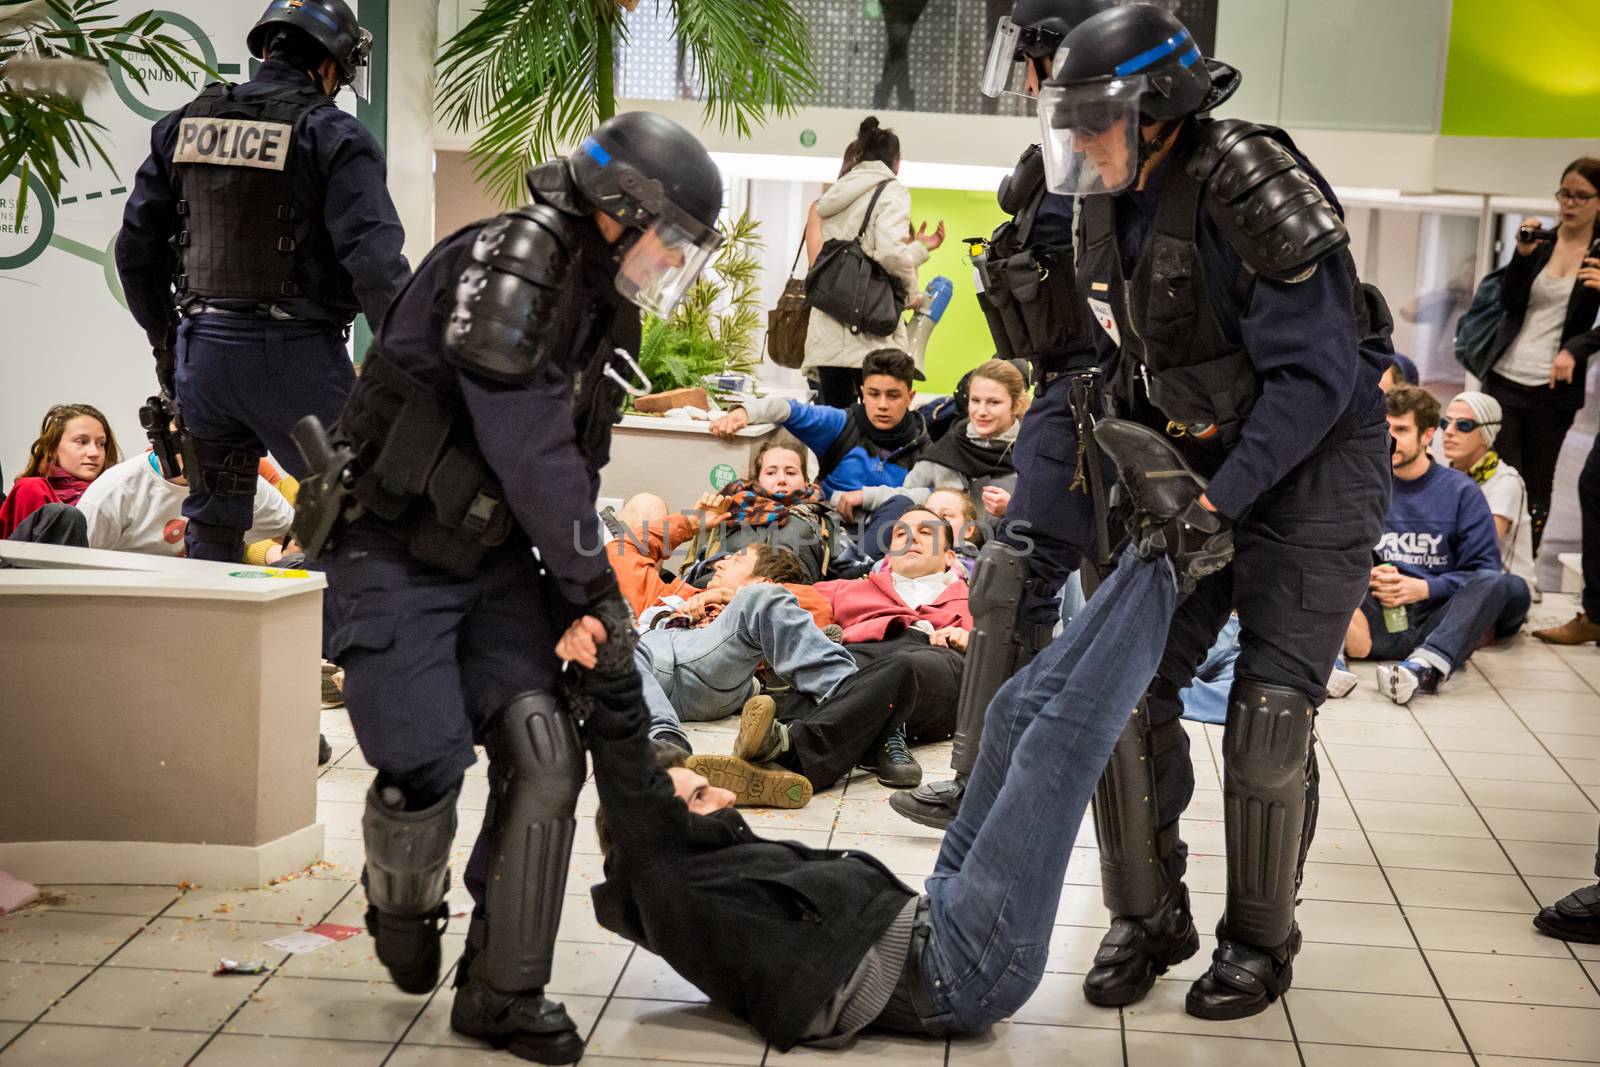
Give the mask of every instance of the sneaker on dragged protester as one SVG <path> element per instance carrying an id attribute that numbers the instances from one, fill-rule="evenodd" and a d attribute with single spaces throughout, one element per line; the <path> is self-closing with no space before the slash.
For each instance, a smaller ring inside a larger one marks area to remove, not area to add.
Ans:
<path id="1" fill-rule="evenodd" d="M 711 786 L 734 792 L 736 807 L 770 807 L 784 809 L 798 809 L 809 803 L 813 794 L 812 784 L 801 775 L 778 767 L 762 767 L 732 755 L 696 754 L 684 761 L 687 768 L 705 777 Z"/>
<path id="2" fill-rule="evenodd" d="M 1574 618 L 1559 626 L 1531 631 L 1534 637 L 1546 643 L 1561 645 L 1577 645 L 1593 642 L 1600 642 L 1600 625 L 1591 620 L 1586 613 L 1580 611 Z"/>
<path id="3" fill-rule="evenodd" d="M 345 702 L 342 690 L 343 672 L 335 663 L 323 659 L 321 667 L 321 707 L 326 710 L 343 706 Z"/>
<path id="4" fill-rule="evenodd" d="M 1406 705 L 1415 694 L 1436 695 L 1443 680 L 1443 674 L 1437 669 L 1413 660 L 1407 660 L 1400 663 L 1380 666 L 1377 671 L 1378 689 L 1395 704 Z"/>
<path id="5" fill-rule="evenodd" d="M 1357 675 L 1348 669 L 1348 665 L 1344 656 L 1340 654 L 1337 658 L 1326 685 L 1329 698 L 1344 698 L 1355 689 L 1358 683 Z"/>
<path id="6" fill-rule="evenodd" d="M 876 753 L 873 769 L 880 784 L 893 788 L 913 788 L 921 784 L 922 768 L 910 752 L 904 726 L 895 728 Z"/>

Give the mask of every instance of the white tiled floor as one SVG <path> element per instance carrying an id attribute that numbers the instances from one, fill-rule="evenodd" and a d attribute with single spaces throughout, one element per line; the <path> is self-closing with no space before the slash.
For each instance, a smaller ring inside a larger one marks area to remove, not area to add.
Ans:
<path id="1" fill-rule="evenodd" d="M 1324 707 L 1320 722 L 1323 807 L 1298 910 L 1306 941 L 1290 996 L 1257 1018 L 1225 1025 L 1194 1020 L 1181 1010 L 1186 984 L 1205 968 L 1207 951 L 1172 971 L 1143 1003 L 1120 1012 L 1086 1005 L 1079 987 L 1105 922 L 1092 830 L 1086 821 L 1064 885 L 1047 979 L 1016 1019 L 983 1036 L 940 1043 L 869 1034 L 843 1052 L 776 1052 L 651 955 L 613 937 L 596 925 L 585 892 L 601 870 L 592 831 L 593 785 L 586 785 L 553 988 L 590 1037 L 587 1061 L 607 1067 L 662 1061 L 707 1065 L 870 1060 L 881 1067 L 998 1064 L 1446 1067 L 1600 1062 L 1600 946 L 1567 946 L 1537 935 L 1528 921 L 1537 906 L 1591 879 L 1600 802 L 1600 648 L 1552 649 L 1522 638 L 1484 653 L 1440 695 L 1398 709 L 1377 696 L 1368 665 L 1355 695 Z M 506 1065 L 518 1061 L 456 1036 L 448 1029 L 449 975 L 432 997 L 408 997 L 388 985 L 365 937 L 299 958 L 268 951 L 261 942 L 323 919 L 359 924 L 360 800 L 369 776 L 342 711 L 323 716 L 338 757 L 319 782 L 331 868 L 250 893 L 146 886 L 52 886 L 48 903 L 0 920 L 0 1063 L 12 1064 L 273 1064 Z M 872 851 L 916 887 L 933 865 L 938 839 L 889 811 L 886 790 L 860 775 L 798 812 L 749 812 L 759 833 Z M 1188 880 L 1202 931 L 1215 927 L 1224 891 L 1218 727 L 1191 727 L 1200 781 L 1184 830 L 1193 852 Z M 463 865 L 487 795 L 480 763 L 464 791 L 456 864 Z M 216 958 L 266 958 L 273 971 L 261 977 L 211 977 Z M 699 750 L 727 751 L 733 722 L 691 728 Z M 928 775 L 945 776 L 948 745 L 920 751 Z M 1536 611 L 1536 622 L 1565 620 L 1568 602 L 1553 596 Z M 453 921 L 446 956 L 458 953 L 465 920 Z"/>

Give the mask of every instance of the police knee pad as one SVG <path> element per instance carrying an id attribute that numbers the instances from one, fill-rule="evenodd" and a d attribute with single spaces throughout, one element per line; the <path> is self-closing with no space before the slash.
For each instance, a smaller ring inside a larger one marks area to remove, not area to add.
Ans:
<path id="1" fill-rule="evenodd" d="M 185 461 L 191 458 L 199 467 L 198 473 L 186 469 L 185 473 L 190 484 L 216 496 L 254 498 L 261 455 L 252 451 L 191 436 L 190 449 Z"/>
<path id="2" fill-rule="evenodd" d="M 1231 690 L 1224 736 L 1224 796 L 1227 839 L 1228 884 L 1225 922 L 1230 938 L 1267 949 L 1286 944 L 1292 933 L 1294 904 L 1309 826 L 1311 788 L 1315 772 L 1311 754 L 1314 714 L 1310 700 L 1296 689 L 1238 677 Z"/>
<path id="3" fill-rule="evenodd" d="M 498 713 L 486 739 L 490 757 L 491 808 L 484 827 L 490 836 L 490 861 L 483 910 L 472 922 L 468 939 L 474 950 L 471 976 L 504 994 L 541 990 L 549 980 L 575 826 L 576 801 L 585 777 L 585 754 L 572 715 L 554 694 L 539 692 L 519 694 Z"/>

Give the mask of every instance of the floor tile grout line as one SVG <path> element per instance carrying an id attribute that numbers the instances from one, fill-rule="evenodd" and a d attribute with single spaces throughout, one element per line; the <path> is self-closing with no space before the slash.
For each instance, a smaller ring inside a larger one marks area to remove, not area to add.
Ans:
<path id="1" fill-rule="evenodd" d="M 421 1009 L 407 1024 L 393 1043 L 389 1051 L 380 1063 L 380 1067 L 384 1067 L 398 1052 L 409 1034 L 439 996 L 441 992 L 452 980 L 461 963 L 459 957 L 443 974 L 440 981 L 429 994 Z"/>
<path id="2" fill-rule="evenodd" d="M 1281 996 L 1279 1000 L 1287 1022 L 1297 1058 L 1301 1067 L 1306 1067 L 1304 1052 L 1300 1045 L 1297 1029 L 1294 1023 L 1288 996 Z"/>
<path id="3" fill-rule="evenodd" d="M 204 1053 L 224 1030 L 252 1000 L 264 988 L 273 980 L 279 977 L 279 972 L 293 957 L 295 953 L 286 953 L 282 959 L 272 967 L 257 985 L 244 996 L 218 1025 L 209 1036 L 185 1063 L 185 1067 L 189 1067 Z M 328 916 L 353 894 L 356 886 L 353 882 L 326 910 L 319 922 L 325 922 Z"/>
<path id="4" fill-rule="evenodd" d="M 1557 939 L 1551 938 L 1566 949 L 1568 956 L 1578 964 L 1580 972 L 1584 974 L 1593 989 L 1600 995 L 1600 980 L 1585 967 L 1582 960 L 1578 957 L 1576 951 L 1570 943 Z M 1597 812 L 1600 812 L 1600 804 L 1596 804 L 1583 787 L 1572 775 L 1570 771 L 1560 759 L 1549 752 L 1542 739 L 1540 739 L 1540 745 L 1566 776 L 1573 786 L 1579 790 L 1580 794 L 1589 799 L 1591 804 L 1597 808 Z M 1542 907 L 1543 903 L 1538 894 L 1534 892 L 1532 887 L 1527 881 L 1527 876 L 1523 874 L 1520 868 L 1511 858 L 1509 851 L 1505 849 L 1504 844 L 1500 844 L 1501 849 L 1528 891 L 1534 898 L 1536 907 Z M 1526 727 L 1526 723 L 1521 719 L 1521 714 L 1515 708 L 1511 707 L 1510 702 L 1505 700 L 1505 694 L 1501 692 L 1499 686 L 1485 674 L 1485 679 L 1491 687 L 1517 718 Z M 1476 811 L 1476 803 L 1469 794 L 1468 798 Z M 1456 784 L 1460 789 L 1460 783 L 1458 779 Z M 1499 837 L 1495 839 L 1499 844 Z"/>
<path id="5" fill-rule="evenodd" d="M 34 1025 L 38 1023 L 53 1009 L 97 974 L 106 964 L 113 957 L 148 928 L 151 922 L 159 918 L 183 897 L 183 892 L 175 888 L 173 898 L 153 915 L 143 919 L 140 926 L 109 953 L 92 966 L 87 974 L 83 975 L 64 992 L 54 999 L 8 1041 L 0 1045 L 0 1054 L 21 1039 Z M 132 919 L 139 916 L 124 916 Z"/>
<path id="6" fill-rule="evenodd" d="M 616 996 L 622 980 L 639 951 L 639 946 L 635 944 L 629 944 L 629 953 L 612 984 L 611 990 L 606 994 L 600 1009 L 585 1041 L 584 1055 L 588 1055 L 588 1045 Z M 764 1065 L 768 1049 L 764 1049 L 761 1063 Z"/>
<path id="7" fill-rule="evenodd" d="M 1381 875 L 1392 896 L 1408 932 L 1450 1018 L 1452 1024 L 1461 1038 L 1465 1049 L 1475 1067 L 1478 1063 L 1477 1056 L 1450 999 L 1444 990 L 1435 968 L 1419 938 L 1404 904 L 1402 904 L 1388 873 L 1372 844 L 1370 837 L 1360 814 L 1352 804 L 1352 811 L 1367 847 L 1371 849 Z M 1331 752 L 1325 754 L 1332 774 L 1342 790 L 1343 786 L 1336 760 Z"/>

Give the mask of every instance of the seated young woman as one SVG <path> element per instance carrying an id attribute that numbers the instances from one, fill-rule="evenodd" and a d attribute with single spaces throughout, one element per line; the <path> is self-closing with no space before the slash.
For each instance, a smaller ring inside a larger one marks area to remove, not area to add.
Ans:
<path id="1" fill-rule="evenodd" d="M 701 558 L 707 559 L 757 543 L 793 550 L 799 558 L 810 583 L 830 576 L 855 556 L 820 485 L 813 480 L 807 449 L 787 433 L 778 433 L 764 442 L 753 458 L 747 479 L 730 483 L 721 490 L 727 513 L 717 522 L 704 526 Z"/>
<path id="2" fill-rule="evenodd" d="M 30 449 L 29 461 L 0 507 L 0 538 L 11 538 L 25 522 L 22 539 L 84 544 L 75 537 L 44 536 L 42 519 L 53 519 L 50 525 L 61 526 L 60 518 L 72 518 L 72 513 L 59 512 L 61 506 L 74 506 L 93 480 L 122 457 L 106 417 L 94 407 L 84 404 L 65 404 L 52 407 L 42 421 L 39 435 Z M 45 515 L 34 516 L 44 508 Z"/>
<path id="3" fill-rule="evenodd" d="M 876 511 L 902 497 L 913 506 L 924 506 L 933 492 L 950 489 L 968 496 L 993 518 L 1003 518 L 1018 477 L 1011 458 L 1026 405 L 1026 381 L 1014 365 L 995 358 L 979 366 L 971 373 L 966 417 L 958 419 L 940 439 L 924 451 L 900 486 L 871 486 L 843 495 L 839 508 L 848 520 L 855 511 Z"/>

